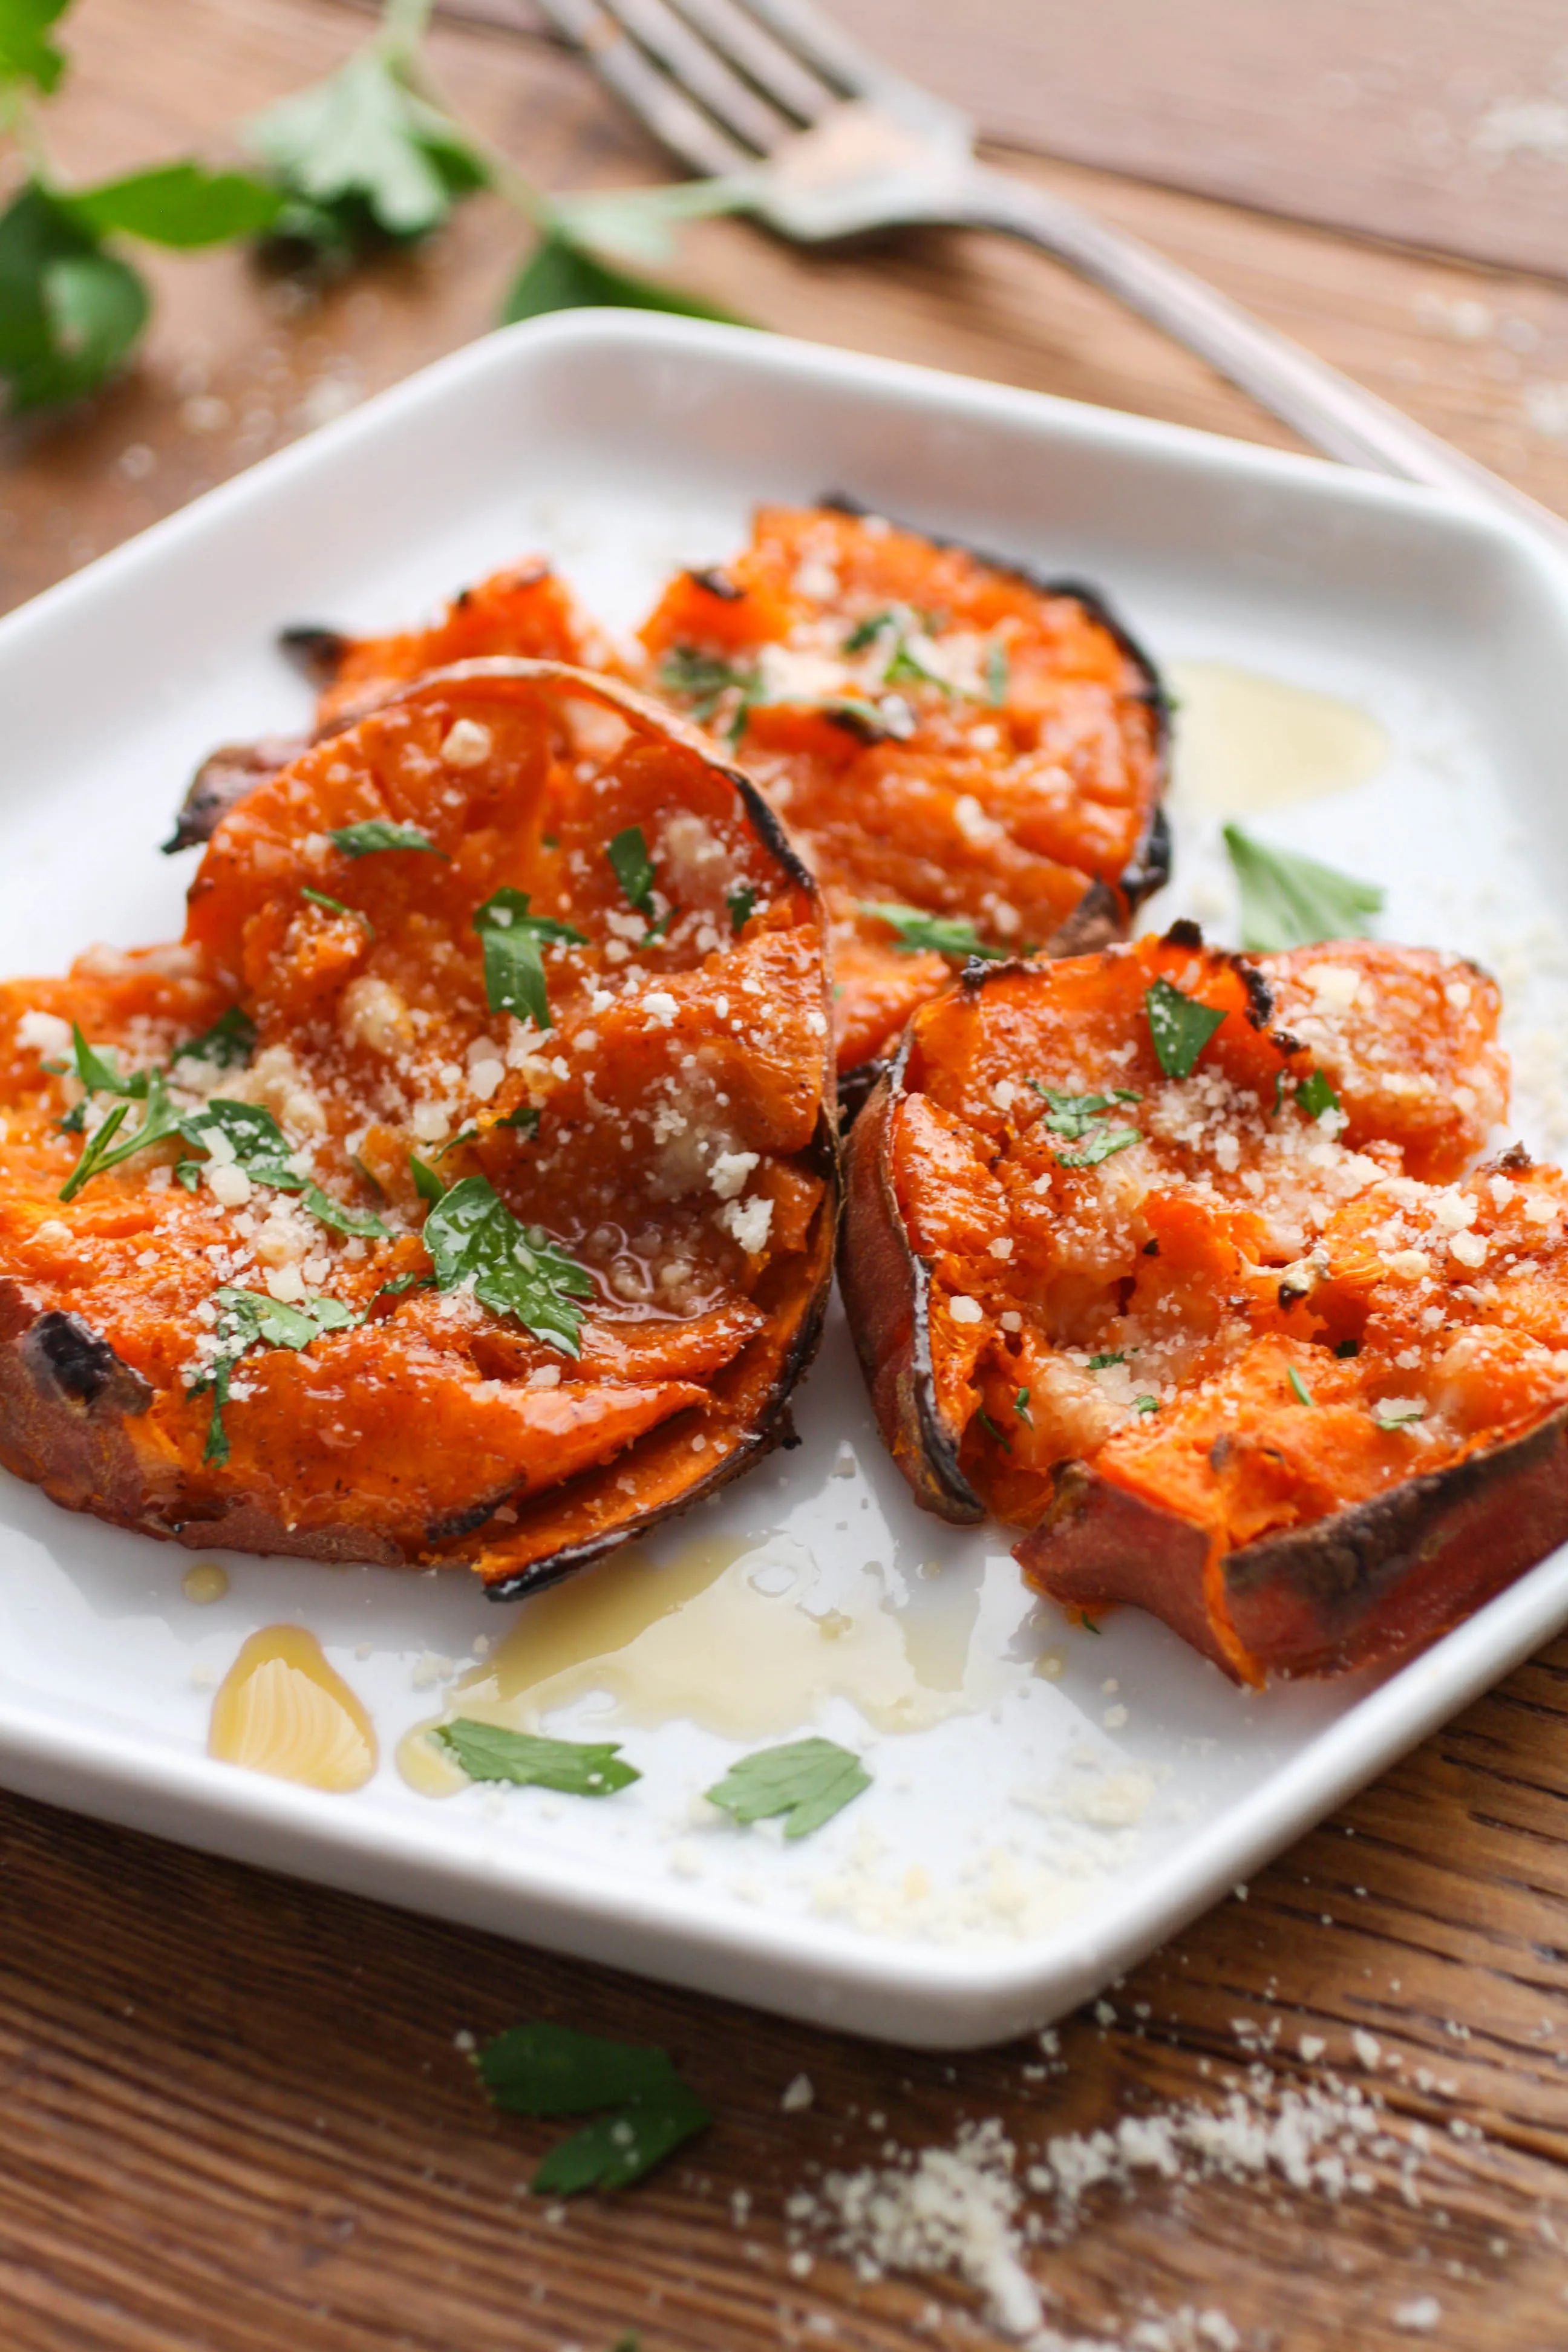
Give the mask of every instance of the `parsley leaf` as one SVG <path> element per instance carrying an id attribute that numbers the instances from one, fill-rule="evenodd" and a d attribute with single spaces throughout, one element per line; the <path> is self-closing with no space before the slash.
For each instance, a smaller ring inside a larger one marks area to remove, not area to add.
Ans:
<path id="1" fill-rule="evenodd" d="M 1234 824 L 1226 825 L 1223 836 L 1240 894 L 1242 946 L 1250 952 L 1279 950 L 1340 938 L 1365 936 L 1369 919 L 1383 908 L 1384 891 L 1310 858 L 1260 844 Z"/>
<path id="2" fill-rule="evenodd" d="M 551 2149 L 534 2173 L 531 2187 L 534 2195 L 571 2196 L 589 2189 L 610 2190 L 632 2184 L 711 2121 L 711 2112 L 679 2078 L 668 2090 L 644 2098 L 613 2115 L 600 2118 Z"/>
<path id="3" fill-rule="evenodd" d="M 729 1812 L 738 1823 L 748 1824 L 762 1819 L 785 1814 L 784 1838 L 795 1840 L 822 1825 L 872 1783 L 857 1755 L 825 1738 L 811 1738 L 754 1752 L 733 1764 L 721 1780 L 705 1792 L 709 1801 Z"/>
<path id="4" fill-rule="evenodd" d="M 510 288 L 498 323 L 506 325 L 554 311 L 580 307 L 639 309 L 742 325 L 747 322 L 731 311 L 676 288 L 616 268 L 596 257 L 557 226 L 547 231 Z"/>
<path id="5" fill-rule="evenodd" d="M 189 250 L 257 235 L 271 226 L 284 201 L 277 190 L 249 174 L 229 171 L 216 173 L 191 160 L 149 169 L 56 199 L 94 236 L 119 231 L 163 247 Z"/>
<path id="6" fill-rule="evenodd" d="M 45 96 L 54 91 L 65 71 L 67 57 L 47 37 L 47 29 L 65 13 L 70 0 L 5 0 L 0 8 L 0 78 L 31 81 Z"/>
<path id="7" fill-rule="evenodd" d="M 347 1236 L 368 1239 L 391 1239 L 390 1229 L 373 1213 L 353 1211 L 340 1203 L 312 1181 L 307 1181 L 303 1188 L 302 1205 L 324 1225 Z"/>
<path id="8" fill-rule="evenodd" d="M 578 2114 L 663 2094 L 680 2078 L 663 2048 L 626 2043 L 586 2033 L 549 2021 L 532 2021 L 499 2033 L 478 2053 L 475 2064 L 491 2103 L 503 2110 L 533 2117 Z"/>
<path id="9" fill-rule="evenodd" d="M 446 1748 L 469 1780 L 541 1786 L 559 1792 L 591 1798 L 607 1796 L 640 1779 L 639 1770 L 619 1759 L 618 1743 L 598 1744 L 576 1743 L 526 1734 L 472 1719 L 460 1718 L 438 1727 L 431 1736 Z"/>
<path id="10" fill-rule="evenodd" d="M 1145 1005 L 1154 1052 L 1165 1076 L 1184 1079 L 1190 1076 L 1205 1047 L 1224 1022 L 1226 1013 L 1185 995 L 1163 978 L 1156 978 L 1145 993 Z"/>
<path id="11" fill-rule="evenodd" d="M 1014 1402 L 1016 1415 L 1025 1421 L 1029 1426 L 1033 1426 L 1030 1406 L 1030 1391 L 1026 1388 L 1020 1388 L 1016 1392 Z"/>
<path id="12" fill-rule="evenodd" d="M 474 1295 L 495 1313 L 514 1315 L 534 1337 L 574 1359 L 579 1355 L 583 1313 L 576 1302 L 593 1297 L 593 1285 L 585 1270 L 536 1227 L 525 1229 L 509 1211 L 486 1179 L 473 1175 L 444 1192 L 426 1215 L 422 1236 L 434 1264 L 437 1287 L 445 1293 L 472 1279 Z"/>
<path id="13" fill-rule="evenodd" d="M 66 205 L 35 181 L 28 181 L 0 216 L 0 374 L 8 386 L 11 408 L 17 412 L 73 399 L 95 389 L 121 370 L 142 331 L 151 307 L 144 281 L 126 261 L 101 249 L 95 236 Z"/>
<path id="14" fill-rule="evenodd" d="M 1142 1395 L 1133 1402 L 1133 1411 L 1140 1415 L 1146 1415 L 1157 1412 L 1159 1408 L 1159 1400 L 1152 1395 Z"/>
<path id="15" fill-rule="evenodd" d="M 897 934 L 896 945 L 901 952 L 932 951 L 952 958 L 980 958 L 987 960 L 1005 960 L 1007 949 L 982 941 L 968 919 L 946 918 L 903 905 L 861 902 L 859 911 L 889 925 Z"/>
<path id="16" fill-rule="evenodd" d="M 489 173 L 478 151 L 457 125 L 409 89 L 401 55 L 373 41 L 328 79 L 269 108 L 248 124 L 248 136 L 286 202 L 272 225 L 276 234 L 342 258 L 380 238 L 412 242 L 441 226 L 457 201 L 487 184 Z"/>
<path id="17" fill-rule="evenodd" d="M 176 1046 L 171 1057 L 171 1066 L 186 1056 L 223 1068 L 245 1066 L 252 1057 L 258 1038 L 256 1024 L 237 1004 L 223 1014 L 209 1029 Z"/>
<path id="18" fill-rule="evenodd" d="M 1011 1443 L 988 1412 L 983 1408 L 976 1411 L 975 1419 L 990 1436 L 1007 1452 L 1011 1452 Z"/>
<path id="19" fill-rule="evenodd" d="M 1057 1150 L 1054 1155 L 1058 1164 L 1068 1171 L 1081 1171 L 1090 1169 L 1143 1139 L 1141 1129 L 1130 1128 L 1110 1129 L 1100 1128 L 1092 1130 L 1081 1151 L 1070 1152 Z"/>
<path id="20" fill-rule="evenodd" d="M 589 2189 L 609 2189 L 629 2185 L 711 2120 L 710 2112 L 679 2075 L 665 2052 L 656 2046 L 624 2044 L 544 2021 L 534 2021 L 497 2036 L 480 2051 L 475 2063 L 493 2105 L 535 2117 L 574 2114 L 607 2106 L 614 2109 L 549 2151 L 530 2184 L 536 2194 L 572 2195 Z"/>
<path id="21" fill-rule="evenodd" d="M 150 1074 L 142 1071 L 123 1077 L 113 1061 L 107 1059 L 87 1042 L 79 1024 L 72 1022 L 73 1055 L 76 1075 L 89 1094 L 105 1092 L 114 1096 L 135 1099 L 143 1099 L 148 1092 Z"/>
<path id="22" fill-rule="evenodd" d="M 538 1106 L 523 1103 L 494 1121 L 495 1126 L 517 1130 L 531 1139 L 536 1139 L 540 1130 L 542 1112 Z"/>
<path id="23" fill-rule="evenodd" d="M 408 1163 L 416 1192 L 420 1197 L 429 1202 L 438 1202 L 444 1196 L 447 1188 L 439 1175 L 416 1154 L 411 1151 L 408 1155 Z"/>
<path id="24" fill-rule="evenodd" d="M 142 1150 L 168 1139 L 181 1129 L 180 1117 L 170 1100 L 162 1072 L 146 1073 L 145 1108 L 137 1128 L 122 1139 L 120 1134 L 129 1112 L 130 1101 L 121 1100 L 86 1143 L 77 1164 L 59 1191 L 58 1198 L 65 1202 L 74 1198 L 92 1178 L 119 1164 Z"/>
<path id="25" fill-rule="evenodd" d="M 605 854 L 628 904 L 650 923 L 654 920 L 653 889 L 654 870 L 642 826 L 635 824 L 618 833 L 608 844 Z"/>
<path id="26" fill-rule="evenodd" d="M 482 941 L 488 1003 L 492 1011 L 508 1011 L 532 1021 L 542 1032 L 552 1026 L 541 949 L 542 942 L 586 943 L 583 933 L 552 919 L 531 914 L 529 894 L 506 887 L 493 894 L 475 913 L 473 924 Z"/>
<path id="27" fill-rule="evenodd" d="M 210 1368 L 191 1383 L 186 1392 L 193 1397 L 211 1391 L 214 1399 L 203 1463 L 226 1465 L 232 1451 L 222 1416 L 229 1399 L 233 1371 L 243 1355 L 254 1345 L 299 1350 L 327 1331 L 351 1328 L 358 1318 L 342 1301 L 324 1297 L 311 1297 L 303 1307 L 283 1304 L 266 1295 L 226 1285 L 216 1294 L 220 1311 L 215 1332 L 220 1349 Z"/>
<path id="28" fill-rule="evenodd" d="M 731 923 L 732 933 L 738 935 L 742 931 L 753 910 L 758 896 L 756 889 L 752 885 L 742 885 L 728 893 L 726 902 Z"/>
<path id="29" fill-rule="evenodd" d="M 1425 1419 L 1426 1408 L 1419 1400 L 1387 1399 L 1379 1401 L 1373 1407 L 1373 1417 L 1379 1428 L 1390 1432 L 1412 1426 Z"/>
<path id="30" fill-rule="evenodd" d="M 1010 666 L 1006 647 L 1000 640 L 993 642 L 987 653 L 985 667 L 986 698 L 993 708 L 1000 708 L 1005 705 L 1009 689 Z"/>
<path id="31" fill-rule="evenodd" d="M 658 667 L 658 682 L 666 691 L 690 699 L 690 716 L 700 723 L 706 723 L 725 694 L 733 688 L 739 692 L 742 714 L 762 695 L 762 674 L 756 667 L 746 668 L 687 646 L 676 646 L 665 654 Z"/>
<path id="32" fill-rule="evenodd" d="M 1089 1358 L 1088 1368 L 1091 1372 L 1125 1363 L 1128 1359 L 1124 1351 L 1105 1351 Z"/>
<path id="33" fill-rule="evenodd" d="M 252 1181 L 277 1190 L 297 1192 L 306 1190 L 307 1178 L 289 1165 L 295 1150 L 272 1113 L 263 1106 L 214 1096 L 199 1109 L 181 1118 L 180 1130 L 189 1143 L 211 1153 L 211 1136 L 221 1135 L 231 1149 L 233 1159 Z"/>
<path id="34" fill-rule="evenodd" d="M 333 897 L 305 885 L 300 893 L 305 900 L 329 913 L 351 919 L 360 923 L 373 940 L 376 935 L 374 926 L 368 915 L 362 910 L 349 906 Z"/>
<path id="35" fill-rule="evenodd" d="M 1296 1092 L 1296 1101 L 1308 1118 L 1315 1120 L 1330 1110 L 1339 1110 L 1341 1107 L 1339 1098 L 1327 1076 L 1320 1070 L 1314 1069 L 1302 1080 Z"/>
<path id="36" fill-rule="evenodd" d="M 450 863 L 448 853 L 439 848 L 419 826 L 371 818 L 330 831 L 329 837 L 339 849 L 353 859 L 382 852 L 403 850 L 431 854 Z"/>
<path id="37" fill-rule="evenodd" d="M 1050 1130 L 1074 1141 L 1093 1131 L 1096 1120 L 1118 1103 L 1142 1101 L 1142 1095 L 1136 1090 L 1117 1087 L 1110 1095 L 1097 1094 L 1077 1096 L 1038 1085 L 1032 1079 L 1028 1085 L 1051 1106 L 1042 1123 Z"/>
<path id="38" fill-rule="evenodd" d="M 1295 1365 L 1289 1365 L 1287 1369 L 1289 1384 L 1299 1402 L 1307 1407 L 1315 1406 L 1315 1401 L 1305 1381 Z"/>

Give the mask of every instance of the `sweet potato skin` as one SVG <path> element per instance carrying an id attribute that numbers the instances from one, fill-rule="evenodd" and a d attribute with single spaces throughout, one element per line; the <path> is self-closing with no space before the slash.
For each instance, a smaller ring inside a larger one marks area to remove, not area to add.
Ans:
<path id="1" fill-rule="evenodd" d="M 327 1497 L 297 1491 L 285 1420 L 276 1465 L 268 1465 L 259 1418 L 241 1410 L 234 1432 L 235 1475 L 220 1477 L 199 1464 L 201 1408 L 170 1389 L 167 1365 L 128 1361 L 85 1317 L 57 1306 L 48 1272 L 0 1279 L 0 1460 L 67 1506 L 183 1545 L 395 1565 L 473 1565 L 497 1597 L 510 1597 L 611 1549 L 714 1489 L 788 1433 L 788 1396 L 819 1339 L 832 1265 L 837 1212 L 837 1144 L 819 899 L 773 814 L 742 773 L 718 766 L 707 740 L 630 691 L 558 664 L 490 658 L 459 666 L 379 700 L 380 713 L 494 709 L 531 694 L 597 706 L 631 729 L 630 743 L 679 753 L 729 793 L 787 921 L 818 942 L 805 1100 L 781 1099 L 780 1120 L 805 1143 L 795 1150 L 805 1225 L 797 1243 L 770 1259 L 734 1344 L 708 1347 L 706 1379 L 649 1366 L 663 1388 L 638 1385 L 637 1349 L 617 1370 L 616 1324 L 581 1383 L 540 1394 L 530 1408 L 564 1471 L 522 1478 L 502 1460 L 485 1468 L 477 1421 L 471 1469 L 459 1434 L 442 1500 L 399 1497 L 378 1463 L 396 1464 L 396 1415 L 428 1410 L 413 1392 L 378 1394 L 377 1323 L 337 1334 L 314 1355 L 271 1353 L 254 1360 L 262 1386 L 296 1395 L 323 1430 L 344 1403 L 381 1418 L 388 1442 Z M 243 847 L 225 844 L 221 837 L 193 892 L 191 944 L 179 951 L 181 981 L 154 983 L 175 1034 L 204 1026 L 234 1000 L 237 971 L 269 935 L 266 885 L 251 898 Z M 61 1244 L 85 1248 L 134 1226 L 142 1213 L 133 1188 L 118 1175 L 95 1180 Z M 80 982 L 26 983 L 27 995 L 112 1037 L 108 992 Z M 479 1374 L 492 1385 L 508 1378 L 509 1320 L 499 1318 Z M 31 1264 L 58 1176 L 44 1176 L 42 1206 L 26 1210 L 19 1231 Z M 600 1435 L 594 1396 L 624 1401 L 625 1441 Z M 266 846 L 267 806 L 252 802 L 245 824 Z M 423 1308 L 417 1290 L 395 1307 L 416 1332 Z M 284 779 L 281 808 L 309 793 Z M 757 917 L 758 953 L 778 936 Z M 354 869 L 360 889 L 396 887 Z M 390 1269 L 419 1260 L 400 1242 Z M 422 872 L 416 903 L 437 901 Z M 787 1189 L 777 1204 L 782 1223 L 794 1215 Z"/>
<path id="2" fill-rule="evenodd" d="M 1056 1496 L 1044 1520 L 1015 1548 L 1029 1581 L 1063 1605 L 1092 1611 L 1121 1603 L 1149 1609 L 1237 1683 L 1324 1676 L 1387 1665 L 1428 1645 L 1568 1538 L 1568 1411 L 1565 1406 L 1532 1429 L 1310 1525 L 1261 1539 L 1216 1559 L 1201 1528 L 1075 1462 L 1060 1465 Z"/>

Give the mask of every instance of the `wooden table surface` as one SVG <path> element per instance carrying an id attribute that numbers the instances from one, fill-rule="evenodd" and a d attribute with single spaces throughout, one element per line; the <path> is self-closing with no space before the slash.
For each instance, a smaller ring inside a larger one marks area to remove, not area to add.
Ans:
<path id="1" fill-rule="evenodd" d="M 950 2062 L 835 2039 L 0 1798 L 0 2341 L 8 2352 L 605 2352 L 633 2330 L 645 2352 L 1001 2345 L 974 2294 L 949 2279 L 863 2281 L 841 2260 L 791 2261 L 784 2201 L 824 2163 L 876 2161 L 882 2143 L 949 2145 L 963 2120 L 999 2116 L 1020 2144 L 1222 2091 L 1255 2021 L 1272 2096 L 1336 2068 L 1384 2097 L 1386 2142 L 1363 2187 L 1337 2200 L 1280 2182 L 1161 2179 L 1089 2195 L 1075 2234 L 1031 2258 L 1062 2335 L 1163 2352 L 1434 2344 L 1531 2352 L 1568 2342 L 1568 1641 L 1521 1670 L 1113 1993 L 1114 2017 L 1065 2022 L 1062 2071 L 1041 2082 L 1032 2045 Z M 1274 0 L 1110 0 L 1092 9 L 1003 0 L 840 0 L 844 19 L 973 108 L 1004 163 L 1139 231 L 1544 499 L 1568 510 L 1568 38 L 1559 0 L 1327 0 L 1310 12 Z M 84 413 L 0 433 L 0 602 L 16 603 L 301 430 L 485 329 L 525 240 L 514 220 L 480 198 L 423 255 L 385 262 L 310 300 L 234 254 L 153 265 L 160 307 L 141 368 Z M 690 236 L 684 275 L 767 326 L 1264 439 L 1289 438 L 1193 362 L 1044 263 L 994 241 L 932 234 L 806 258 L 730 222 Z M 50 117 L 62 164 L 87 173 L 213 144 L 224 126 L 331 65 L 365 29 L 344 0 L 87 0 L 69 22 L 76 74 Z M 718 2114 L 705 2140 L 620 2200 L 548 2208 L 520 2189 L 552 2131 L 489 2114 L 454 2038 L 539 2013 L 668 2046 Z M 559 187 L 660 176 L 660 161 L 518 0 L 455 0 L 434 52 L 453 96 L 542 181 Z M 801 2071 L 816 2087 L 810 2110 L 783 2111 L 782 2090 Z M 1380 2045 L 1375 2082 L 1353 2055 L 1358 2032 Z"/>

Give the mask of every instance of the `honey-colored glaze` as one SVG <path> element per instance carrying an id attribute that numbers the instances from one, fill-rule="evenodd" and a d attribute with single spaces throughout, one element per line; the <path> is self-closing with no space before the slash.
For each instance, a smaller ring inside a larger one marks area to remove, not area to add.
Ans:
<path id="1" fill-rule="evenodd" d="M 1376 776 L 1386 764 L 1392 749 L 1387 732 L 1376 718 L 1353 704 L 1221 662 L 1172 663 L 1168 674 L 1179 704 L 1174 723 L 1174 773 L 1179 797 L 1217 814 L 1237 816 L 1344 792 Z"/>
<path id="2" fill-rule="evenodd" d="M 1027 1664 L 984 1657 L 971 1643 L 980 1606 L 977 1589 L 962 1578 L 902 1611 L 892 1608 L 880 1567 L 868 1562 L 823 1592 L 809 1552 L 790 1536 L 701 1538 L 658 1564 L 635 1548 L 523 1604 L 516 1625 L 490 1660 L 452 1687 L 442 1720 L 466 1717 L 523 1730 L 537 1730 L 547 1716 L 592 1693 L 604 1693 L 611 1704 L 594 1717 L 594 1728 L 651 1726 L 679 1717 L 731 1738 L 765 1741 L 808 1726 L 831 1696 L 850 1700 L 872 1727 L 886 1734 L 919 1730 L 955 1714 L 976 1712 L 1026 1678 Z M 397 1765 L 410 1784 L 429 1796 L 454 1793 L 466 1780 L 427 1738 L 434 1721 L 416 1726 L 397 1748 Z"/>
<path id="3" fill-rule="evenodd" d="M 188 1601 L 199 1606 L 214 1603 L 226 1596 L 230 1588 L 228 1576 L 221 1565 L 212 1561 L 198 1561 L 188 1570 L 182 1580 L 182 1591 Z"/>
<path id="4" fill-rule="evenodd" d="M 327 1661 L 315 1636 L 301 1627 L 281 1624 L 260 1630 L 247 1640 L 215 1697 L 207 1751 L 216 1759 L 333 1793 L 350 1792 L 366 1783 L 376 1769 L 377 1745 L 372 1722 L 363 1705 Z"/>

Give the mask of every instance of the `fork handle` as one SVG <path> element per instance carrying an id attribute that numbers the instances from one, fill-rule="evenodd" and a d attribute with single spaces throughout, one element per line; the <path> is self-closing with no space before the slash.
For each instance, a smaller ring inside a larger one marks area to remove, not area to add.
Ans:
<path id="1" fill-rule="evenodd" d="M 1137 240 L 1043 189 L 977 165 L 966 183 L 965 224 L 1003 231 L 1046 251 L 1185 345 L 1323 453 L 1343 462 L 1500 506 L 1543 534 L 1568 556 L 1568 522 L 1289 339 L 1269 328 L 1198 278 Z"/>

